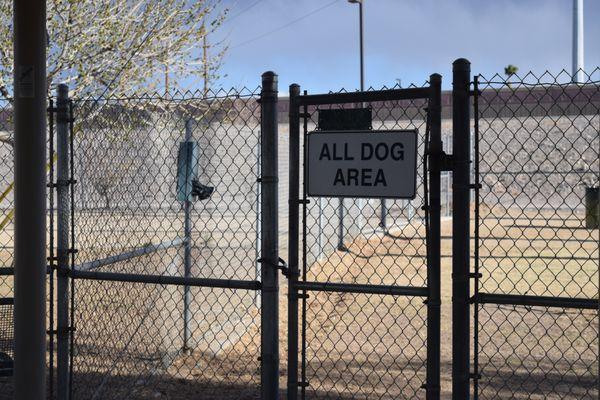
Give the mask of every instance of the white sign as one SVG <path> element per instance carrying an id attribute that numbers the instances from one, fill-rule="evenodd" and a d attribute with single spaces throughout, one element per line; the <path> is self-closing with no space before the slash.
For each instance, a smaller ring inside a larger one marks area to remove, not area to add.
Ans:
<path id="1" fill-rule="evenodd" d="M 307 163 L 306 168 L 307 192 L 308 196 L 326 197 L 391 198 L 414 199 L 416 194 L 417 129 L 408 131 L 329 131 L 313 132 L 307 135 Z"/>

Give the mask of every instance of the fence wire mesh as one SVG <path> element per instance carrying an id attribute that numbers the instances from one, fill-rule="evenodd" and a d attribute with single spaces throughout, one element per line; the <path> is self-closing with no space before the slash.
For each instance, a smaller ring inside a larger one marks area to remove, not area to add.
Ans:
<path id="1" fill-rule="evenodd" d="M 478 192 L 476 230 L 476 271 L 482 274 L 476 283 L 478 293 L 586 299 L 598 301 L 599 270 L 598 189 L 600 178 L 600 70 L 595 69 L 582 84 L 572 84 L 569 73 L 516 76 L 477 77 L 480 93 L 478 97 L 479 151 L 474 173 L 481 186 Z M 511 398 L 595 399 L 599 396 L 598 309 L 487 304 L 475 302 L 475 370 L 480 376 L 475 385 L 476 397 L 483 399 Z M 596 206 L 589 205 L 589 193 L 595 191 Z"/>
<path id="2" fill-rule="evenodd" d="M 258 281 L 259 205 L 259 89 L 179 94 L 168 97 L 153 94 L 131 98 L 83 99 L 74 100 L 74 199 L 75 269 L 143 275 L 185 276 L 185 242 L 191 245 L 189 277 Z M 477 198 L 475 270 L 482 274 L 474 287 L 481 294 L 539 296 L 555 299 L 598 300 L 599 241 L 597 220 L 590 216 L 600 179 L 600 71 L 596 69 L 579 85 L 570 84 L 571 74 L 479 77 L 478 116 L 478 158 L 472 174 L 481 185 Z M 255 291 L 189 287 L 189 350 L 184 352 L 184 286 L 77 279 L 74 294 L 73 398 L 97 399 L 198 398 L 258 398 L 260 375 L 260 299 Z M 305 394 L 309 398 L 424 398 L 427 310 L 421 299 L 368 294 L 314 293 L 303 303 L 304 367 Z M 475 392 L 479 399 L 512 398 L 598 399 L 599 310 L 475 302 Z M 380 200 L 344 200 L 343 251 L 339 251 L 339 199 L 312 198 L 307 206 L 303 249 L 305 281 L 421 286 L 427 285 L 423 195 L 422 188 L 414 201 L 386 201 L 386 230 L 382 230 Z M 12 105 L 0 100 L 0 399 L 12 399 L 12 379 L 1 371 L 12 359 L 13 237 Z M 199 145 L 199 182 L 216 188 L 210 199 L 190 203 L 191 236 L 185 241 L 185 207 L 177 198 L 177 152 L 186 134 L 186 124 Z M 427 102 L 419 100 L 364 104 L 373 107 L 373 129 L 419 129 L 419 158 L 422 162 Z M 449 393 L 450 287 L 449 240 L 442 241 L 442 393 Z M 451 180 L 451 172 L 442 173 L 442 238 L 451 239 Z M 280 254 L 286 254 L 287 201 L 281 201 Z M 445 150 L 451 149 L 451 119 L 445 106 L 442 125 Z M 306 131 L 316 129 L 319 108 L 311 108 Z M 287 160 L 283 155 L 280 186 L 285 197 Z M 48 351 L 49 372 L 55 368 L 51 334 Z M 49 226 L 53 229 L 54 205 L 49 200 Z M 283 134 L 280 154 L 285 155 L 287 135 Z M 50 311 L 54 287 L 48 279 Z M 418 168 L 418 187 L 422 187 L 422 164 Z M 55 317 L 48 313 L 49 329 Z"/>
<path id="3" fill-rule="evenodd" d="M 12 107 L 9 101 L 0 99 L 0 399 L 8 399 L 12 394 L 12 386 L 11 381 L 13 353 L 13 307 L 12 300 L 14 296 L 12 271 L 13 265 L 13 246 L 14 228 L 12 220 L 14 206 L 12 189 L 14 180 L 13 161 L 13 140 Z"/>
<path id="4" fill-rule="evenodd" d="M 74 158 L 75 193 L 74 204 L 74 224 L 77 252 L 74 269 L 142 275 L 178 276 L 256 281 L 259 275 L 257 267 L 258 173 L 260 110 L 257 101 L 259 89 L 201 94 L 187 93 L 167 98 L 153 95 L 122 99 L 81 99 L 75 101 Z M 75 291 L 75 335 L 73 369 L 74 398 L 130 399 L 165 398 L 249 398 L 256 395 L 260 378 L 259 364 L 260 318 L 257 294 L 252 291 L 77 279 Z M 198 182 L 215 188 L 209 199 L 192 201 L 187 211 L 177 192 L 178 151 L 181 142 L 186 141 L 186 128 L 188 138 L 198 143 Z M 190 233 L 186 236 L 186 214 L 189 218 Z M 184 339 L 185 323 L 190 336 Z M 186 246 L 190 252 L 186 269 Z M 186 319 L 184 306 L 189 312 Z"/>
<path id="5" fill-rule="evenodd" d="M 14 393 L 12 380 L 14 360 L 14 213 L 15 208 L 14 197 L 14 133 L 12 100 L 6 99 L 0 99 L 0 310 L 0 399 L 12 399 Z M 53 388 L 53 376 L 54 370 L 53 357 L 54 353 L 53 342 L 54 335 L 53 330 L 53 275 L 48 273 L 46 300 L 47 313 L 46 322 L 48 327 L 47 356 L 47 388 L 49 398 Z M 50 222 L 53 217 L 52 197 L 53 193 L 48 189 L 47 196 L 47 232 L 48 256 L 52 255 L 51 251 L 52 226 Z M 48 154 L 53 153 L 52 126 L 52 119 L 48 118 L 47 124 L 48 134 L 47 150 Z M 52 158 L 49 158 L 46 165 L 48 174 L 47 178 L 48 182 L 54 182 Z"/>
<path id="6" fill-rule="evenodd" d="M 333 104 L 309 107 L 303 135 L 318 129 L 319 110 L 372 107 L 372 130 L 418 130 L 417 193 L 415 200 L 386 200 L 383 215 L 381 199 L 308 198 L 309 202 L 301 218 L 304 231 L 301 246 L 304 262 L 301 280 L 316 282 L 425 287 L 427 279 L 425 215 L 423 209 L 426 194 L 423 183 L 423 158 L 426 138 L 427 99 L 384 101 L 360 104 Z M 420 388 L 425 382 L 427 320 L 427 309 L 422 298 L 373 294 L 309 292 L 309 298 L 302 303 L 302 327 L 303 346 L 302 380 L 308 386 L 301 388 L 304 398 L 354 398 L 359 399 L 424 398 L 425 392 Z M 340 206 L 344 215 L 340 219 Z"/>

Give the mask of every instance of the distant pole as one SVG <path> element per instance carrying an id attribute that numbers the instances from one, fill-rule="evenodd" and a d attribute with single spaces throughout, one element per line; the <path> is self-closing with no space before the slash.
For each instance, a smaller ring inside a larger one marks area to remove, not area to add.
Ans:
<path id="1" fill-rule="evenodd" d="M 203 90 L 204 96 L 206 96 L 208 91 L 208 63 L 207 65 L 208 59 L 208 47 L 206 30 L 204 28 L 203 45 L 203 75 L 204 85 Z"/>
<path id="2" fill-rule="evenodd" d="M 41 400 L 46 398 L 46 201 L 46 120 L 47 96 L 46 73 L 46 2 L 42 0 L 13 0 L 14 50 L 14 118 L 15 144 L 14 154 L 15 184 L 14 200 L 15 204 L 15 266 L 14 289 L 15 294 L 14 323 L 15 336 L 14 389 L 15 400 Z"/>
<path id="3" fill-rule="evenodd" d="M 69 99 L 68 95 L 69 89 L 66 84 L 60 84 L 57 89 L 56 138 L 57 170 L 57 187 L 56 191 L 57 197 L 57 228 L 56 232 L 57 242 L 57 265 L 58 269 L 57 276 L 56 302 L 57 338 L 57 400 L 65 400 L 69 399 L 69 340 L 70 336 L 69 329 L 69 279 L 67 273 L 69 266 L 70 206 L 70 185 L 69 181 L 70 167 L 69 140 Z"/>
<path id="4" fill-rule="evenodd" d="M 359 0 L 359 16 L 360 38 L 360 90 L 364 92 L 364 36 L 363 13 L 363 0 Z"/>
<path id="5" fill-rule="evenodd" d="M 583 83 L 585 79 L 584 74 L 584 25 L 583 4 L 583 0 L 573 0 L 573 33 L 572 56 L 572 79 L 573 83 Z"/>
<path id="6" fill-rule="evenodd" d="M 191 214 L 193 207 L 192 203 L 189 198 L 184 201 L 184 236 L 185 240 L 184 251 L 184 277 L 187 278 L 191 277 L 192 257 L 192 236 L 191 238 L 192 228 Z M 185 285 L 183 289 L 184 293 L 183 316 L 183 351 L 187 353 L 191 350 L 190 341 L 192 335 L 190 326 L 191 324 L 191 295 L 189 286 Z M 192 141 L 193 133 L 193 120 L 190 118 L 185 120 L 185 141 L 188 142 Z"/>

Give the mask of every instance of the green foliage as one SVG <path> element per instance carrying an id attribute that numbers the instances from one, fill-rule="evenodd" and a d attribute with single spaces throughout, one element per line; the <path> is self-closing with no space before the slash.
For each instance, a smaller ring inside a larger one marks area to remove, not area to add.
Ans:
<path id="1" fill-rule="evenodd" d="M 514 75 L 518 72 L 518 67 L 514 65 L 510 64 L 504 68 L 504 72 L 507 77 L 509 78 Z"/>

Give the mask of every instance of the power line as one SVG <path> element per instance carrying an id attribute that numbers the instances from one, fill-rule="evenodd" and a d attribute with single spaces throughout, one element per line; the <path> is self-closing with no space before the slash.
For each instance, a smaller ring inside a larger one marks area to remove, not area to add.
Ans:
<path id="1" fill-rule="evenodd" d="M 257 0 L 249 6 L 232 16 L 232 17 L 228 18 L 223 22 L 226 23 L 227 23 L 238 17 L 248 11 L 259 3 L 263 1 L 264 0 Z"/>
<path id="2" fill-rule="evenodd" d="M 272 30 L 250 39 L 236 45 L 229 47 L 231 49 L 243 46 L 258 40 L 287 28 L 288 27 L 321 11 L 331 6 L 340 0 L 334 0 L 328 3 L 297 18 L 287 23 Z"/>

